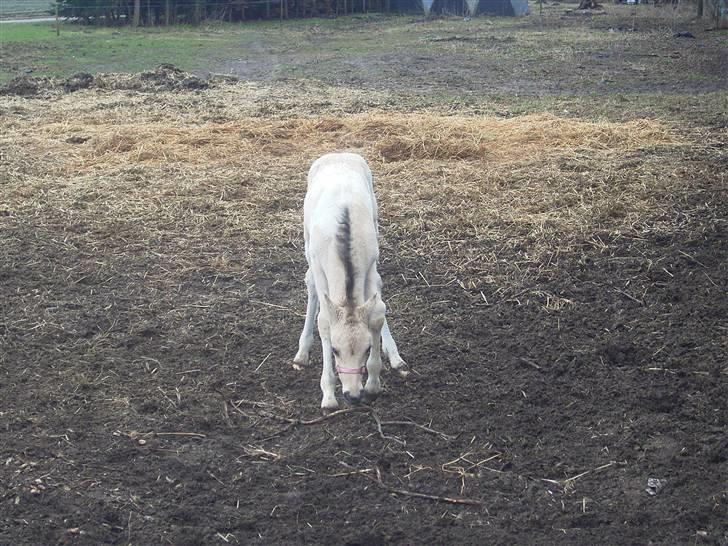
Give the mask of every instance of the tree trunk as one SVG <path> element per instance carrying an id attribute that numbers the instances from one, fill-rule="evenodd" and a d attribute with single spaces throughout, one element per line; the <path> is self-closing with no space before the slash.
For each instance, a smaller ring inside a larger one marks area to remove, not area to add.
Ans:
<path id="1" fill-rule="evenodd" d="M 171 13 L 171 0 L 166 0 L 165 3 L 165 26 L 169 26 L 170 25 Z"/>
<path id="2" fill-rule="evenodd" d="M 141 4 L 141 0 L 134 0 L 134 5 L 133 20 L 132 24 L 135 28 L 139 26 L 140 18 Z"/>

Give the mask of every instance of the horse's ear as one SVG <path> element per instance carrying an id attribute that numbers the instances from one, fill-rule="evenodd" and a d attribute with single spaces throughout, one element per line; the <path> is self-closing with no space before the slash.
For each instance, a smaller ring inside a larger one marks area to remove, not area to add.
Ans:
<path id="1" fill-rule="evenodd" d="M 327 293 L 325 293 L 323 298 L 329 320 L 339 322 L 343 317 L 343 310 L 339 307 L 334 304 Z"/>
<path id="2" fill-rule="evenodd" d="M 367 323 L 370 327 L 381 328 L 385 317 L 386 307 L 379 294 L 377 292 L 362 305 L 357 308 L 357 312 L 361 320 Z"/>

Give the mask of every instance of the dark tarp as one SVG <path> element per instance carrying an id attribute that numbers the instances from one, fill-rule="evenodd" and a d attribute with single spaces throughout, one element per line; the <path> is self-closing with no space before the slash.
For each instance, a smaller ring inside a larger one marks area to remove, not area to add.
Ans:
<path id="1" fill-rule="evenodd" d="M 475 15 L 487 14 L 488 15 L 511 16 L 522 16 L 528 13 L 528 0 L 479 0 L 477 11 Z M 465 0 L 433 0 L 429 13 L 436 14 L 464 15 L 468 10 Z M 392 12 L 407 13 L 424 13 L 423 6 L 423 0 L 390 0 L 390 8 Z"/>
<path id="2" fill-rule="evenodd" d="M 517 16 L 519 17 L 528 14 L 528 4 L 527 0 L 480 0 L 478 6 L 477 15 L 484 14 L 507 16 Z"/>

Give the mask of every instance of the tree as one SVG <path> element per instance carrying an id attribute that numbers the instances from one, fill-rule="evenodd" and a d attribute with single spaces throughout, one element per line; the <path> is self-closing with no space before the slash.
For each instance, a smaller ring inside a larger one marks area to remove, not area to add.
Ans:
<path id="1" fill-rule="evenodd" d="M 134 0 L 134 4 L 133 21 L 132 25 L 135 27 L 138 27 L 140 22 L 141 6 L 141 0 Z"/>

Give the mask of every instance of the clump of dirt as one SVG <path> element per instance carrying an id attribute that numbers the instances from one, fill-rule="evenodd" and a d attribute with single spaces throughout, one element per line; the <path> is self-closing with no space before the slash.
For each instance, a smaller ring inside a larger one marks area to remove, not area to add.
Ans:
<path id="1" fill-rule="evenodd" d="M 73 92 L 81 89 L 85 89 L 89 88 L 93 84 L 94 78 L 91 74 L 87 73 L 77 73 L 66 80 L 63 85 L 64 92 Z"/>
<path id="2" fill-rule="evenodd" d="M 21 76 L 12 80 L 6 85 L 0 88 L 0 95 L 33 96 L 62 92 L 71 93 L 84 89 L 129 90 L 158 93 L 169 91 L 174 92 L 195 91 L 204 90 L 216 84 L 225 84 L 236 83 L 233 79 L 225 79 L 214 77 L 207 80 L 168 64 L 162 64 L 153 70 L 136 74 L 120 74 L 110 73 L 94 76 L 87 73 L 78 73 L 68 78 L 56 78 Z"/>
<path id="3" fill-rule="evenodd" d="M 157 90 L 194 90 L 205 89 L 209 87 L 209 83 L 194 75 L 188 73 L 170 64 L 162 64 L 152 71 L 143 72 L 138 75 L 138 81 L 144 84 L 151 84 Z M 124 88 L 115 86 L 113 88 Z M 133 88 L 138 89 L 135 85 Z"/>
<path id="4" fill-rule="evenodd" d="M 47 80 L 46 78 L 36 78 L 28 76 L 20 76 L 13 79 L 7 84 L 4 86 L 0 87 L 0 95 L 33 96 L 38 94 L 42 81 Z"/>

